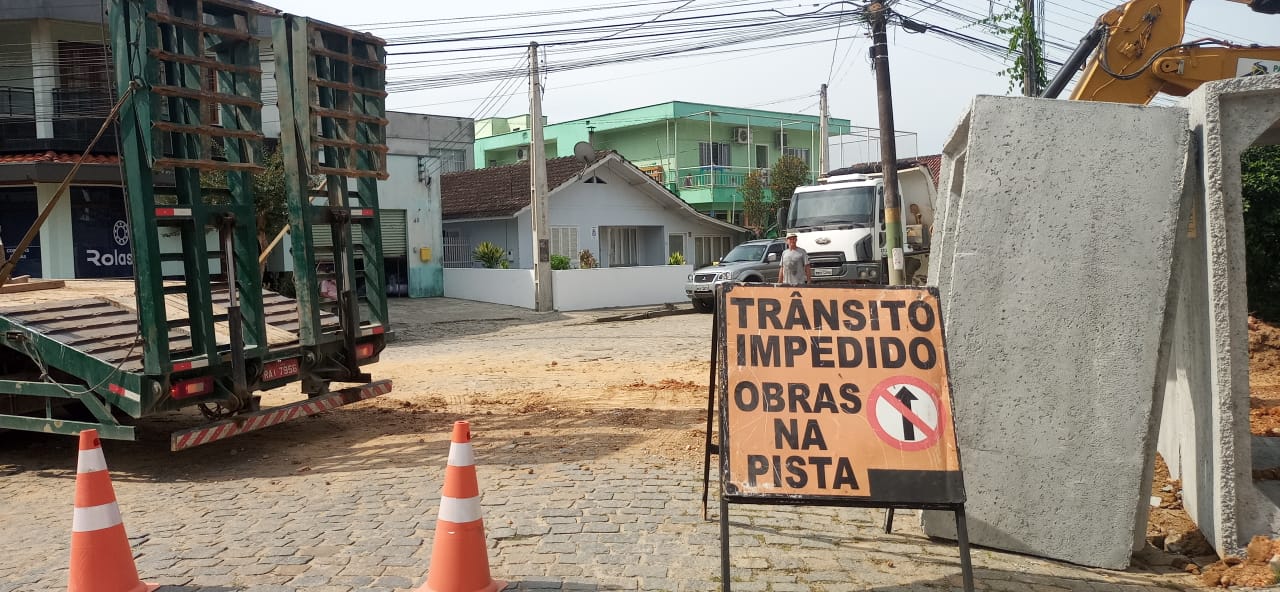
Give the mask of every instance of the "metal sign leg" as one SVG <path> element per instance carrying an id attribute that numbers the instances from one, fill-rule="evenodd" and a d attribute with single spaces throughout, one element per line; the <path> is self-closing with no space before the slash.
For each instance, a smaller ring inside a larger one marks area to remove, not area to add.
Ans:
<path id="1" fill-rule="evenodd" d="M 718 355 L 719 327 L 718 317 L 721 311 L 717 310 L 713 318 L 711 346 L 708 399 L 707 408 L 706 435 L 704 449 L 704 472 L 702 505 L 704 521 L 708 519 L 708 506 L 710 462 L 714 446 L 712 439 L 712 432 L 714 416 L 716 393 L 716 382 Z M 719 454 L 718 448 L 714 453 Z"/>
<path id="2" fill-rule="evenodd" d="M 967 524 L 965 512 L 963 504 L 954 510 L 956 522 L 957 539 L 959 550 L 962 571 L 963 587 L 964 592 L 974 592 L 974 580 L 970 552 L 967 529 Z"/>
<path id="3" fill-rule="evenodd" d="M 729 505 L 722 488 L 720 496 L 720 506 L 719 511 L 721 551 L 721 568 L 722 592 L 730 592 L 731 588 L 729 545 L 729 526 L 728 509 Z"/>
<path id="4" fill-rule="evenodd" d="M 892 531 L 893 522 L 894 518 L 894 508 L 891 507 L 886 509 L 886 514 L 884 524 L 884 532 L 889 535 Z"/>

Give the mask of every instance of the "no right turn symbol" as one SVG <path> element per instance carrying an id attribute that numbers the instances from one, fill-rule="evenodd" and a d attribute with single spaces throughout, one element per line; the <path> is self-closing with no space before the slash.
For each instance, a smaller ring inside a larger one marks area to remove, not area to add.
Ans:
<path id="1" fill-rule="evenodd" d="M 938 443 L 944 414 L 939 397 L 932 386 L 914 377 L 899 376 L 884 380 L 874 388 L 869 399 L 869 418 L 872 428 L 883 441 L 899 450 L 916 451 L 929 448 Z"/>

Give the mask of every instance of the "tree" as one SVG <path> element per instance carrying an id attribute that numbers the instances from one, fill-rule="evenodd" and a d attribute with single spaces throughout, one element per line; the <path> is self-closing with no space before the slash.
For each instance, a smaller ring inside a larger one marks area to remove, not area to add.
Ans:
<path id="1" fill-rule="evenodd" d="M 277 150 L 263 154 L 262 161 L 263 170 L 252 174 L 251 184 L 256 213 L 256 223 L 258 232 L 259 250 L 264 249 L 269 242 L 289 221 L 284 168 L 282 154 Z M 201 186 L 207 188 L 227 188 L 228 172 L 219 170 L 202 172 L 201 179 Z"/>
<path id="2" fill-rule="evenodd" d="M 1280 321 L 1280 145 L 1253 147 L 1241 156 L 1242 190 L 1244 215 L 1248 304 L 1250 311 L 1262 319 L 1273 322 Z"/>
<path id="3" fill-rule="evenodd" d="M 1044 89 L 1049 82 L 1045 66 L 1043 40 L 1036 30 L 1034 14 L 1026 9 L 1027 4 L 1018 1 L 1006 11 L 978 22 L 990 27 L 999 36 L 1008 38 L 1007 58 L 1011 60 L 1010 66 L 998 73 L 1009 78 L 1009 92 L 1022 88 L 1030 65 L 1034 65 L 1035 79 L 1035 89 Z M 1032 61 L 1028 62 L 1023 44 L 1029 39 L 1031 44 Z"/>
<path id="4" fill-rule="evenodd" d="M 772 191 L 775 203 L 784 209 L 789 207 L 790 200 L 796 188 L 808 184 L 810 172 L 807 163 L 795 156 L 789 155 L 784 155 L 776 162 L 769 175 L 769 186 Z"/>
<path id="5" fill-rule="evenodd" d="M 762 236 L 775 222 L 776 202 L 766 196 L 764 177 L 760 170 L 750 171 L 739 188 L 742 197 L 745 225 L 748 229 L 752 230 L 756 237 Z"/>

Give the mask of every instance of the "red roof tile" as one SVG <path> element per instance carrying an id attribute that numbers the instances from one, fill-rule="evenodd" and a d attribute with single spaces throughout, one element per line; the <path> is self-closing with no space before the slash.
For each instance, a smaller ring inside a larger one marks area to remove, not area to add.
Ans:
<path id="1" fill-rule="evenodd" d="M 73 164 L 78 160 L 81 154 L 64 153 L 48 151 L 40 153 L 0 154 L 0 164 L 30 164 L 43 162 Z M 103 164 L 116 165 L 120 163 L 120 158 L 116 155 L 104 155 L 90 154 L 84 158 L 84 164 Z"/>
<path id="2" fill-rule="evenodd" d="M 942 154 L 934 154 L 897 160 L 899 170 L 920 166 L 924 166 L 930 171 L 935 188 L 939 185 L 942 158 Z M 861 163 L 831 171 L 828 176 L 854 174 L 881 173 L 881 162 L 875 162 Z"/>
<path id="3" fill-rule="evenodd" d="M 441 176 L 442 218 L 446 220 L 511 216 L 530 204 L 530 166 L 527 161 L 516 164 L 449 173 Z M 571 156 L 547 160 L 548 189 L 553 190 L 589 166 Z M 596 156 L 597 161 L 607 155 L 610 151 L 600 151 Z"/>

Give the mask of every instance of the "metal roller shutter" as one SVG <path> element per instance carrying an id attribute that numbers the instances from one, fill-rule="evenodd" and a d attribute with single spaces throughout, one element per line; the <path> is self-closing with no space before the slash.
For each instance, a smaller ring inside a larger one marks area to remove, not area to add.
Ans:
<path id="1" fill-rule="evenodd" d="M 332 247 L 332 238 L 329 226 L 320 224 L 313 225 L 313 243 L 318 248 L 325 248 Z M 352 240 L 354 244 L 359 244 L 363 239 L 363 234 L 361 228 L 357 225 L 352 225 Z M 355 255 L 359 257 L 359 250 Z"/>
<path id="2" fill-rule="evenodd" d="M 382 233 L 383 251 L 384 258 L 407 257 L 407 233 L 406 210 L 381 210 L 379 214 Z M 314 235 L 314 243 L 316 247 L 332 247 L 332 238 L 327 226 L 316 225 Z M 352 231 L 353 242 L 359 244 L 362 240 L 362 232 L 359 226 L 353 224 Z"/>
<path id="3" fill-rule="evenodd" d="M 385 258 L 402 257 L 407 256 L 407 233 L 406 210 L 380 210 L 380 223 L 384 255 Z"/>

